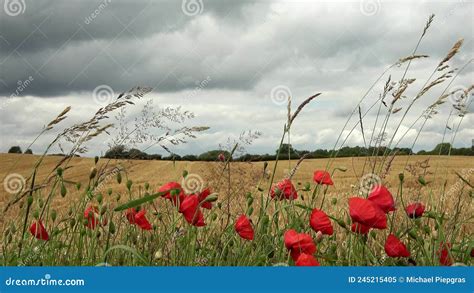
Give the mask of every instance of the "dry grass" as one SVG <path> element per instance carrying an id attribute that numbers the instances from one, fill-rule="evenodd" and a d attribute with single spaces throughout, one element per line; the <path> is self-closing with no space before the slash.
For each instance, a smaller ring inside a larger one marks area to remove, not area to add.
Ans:
<path id="1" fill-rule="evenodd" d="M 98 169 L 107 163 L 109 169 L 119 166 L 126 170 L 124 181 L 128 178 L 134 181 L 134 185 L 142 185 L 147 182 L 155 191 L 161 184 L 171 181 L 179 181 L 184 170 L 192 174 L 197 174 L 203 178 L 204 184 L 215 188 L 220 185 L 222 190 L 216 190 L 220 195 L 235 194 L 236 198 L 232 199 L 233 209 L 239 209 L 238 205 L 245 204 L 245 192 L 254 191 L 259 182 L 261 187 L 266 188 L 266 180 L 259 180 L 263 172 L 263 162 L 246 163 L 234 162 L 231 166 L 231 177 L 233 189 L 230 193 L 224 184 L 216 185 L 216 174 L 222 166 L 218 162 L 152 161 L 130 160 L 110 160 L 101 159 L 98 164 Z M 468 179 L 472 180 L 474 173 L 467 170 L 474 168 L 474 158 L 458 156 L 411 156 L 409 163 L 417 173 L 427 172 L 425 178 L 429 183 L 427 188 L 422 188 L 418 182 L 418 175 L 413 175 L 405 169 L 405 185 L 404 194 L 409 196 L 403 200 L 408 203 L 418 198 L 423 199 L 427 202 L 432 190 L 441 190 L 446 183 L 446 194 L 460 180 L 454 172 L 468 174 Z M 332 206 L 329 212 L 338 212 L 347 208 L 345 199 L 354 194 L 359 185 L 363 167 L 366 158 L 359 158 L 337 158 L 333 160 L 331 169 L 336 168 L 347 168 L 345 172 L 336 170 L 334 176 L 335 185 L 329 188 L 327 195 L 328 200 L 338 199 L 337 205 Z M 29 176 L 38 157 L 33 155 L 0 154 L 0 179 L 11 173 L 18 173 L 25 177 Z M 65 179 L 74 182 L 87 182 L 90 171 L 94 164 L 94 158 L 73 158 L 68 169 L 64 171 Z M 317 169 L 325 169 L 328 163 L 328 159 L 312 159 L 303 161 L 292 178 L 298 188 L 302 188 L 306 182 L 312 182 L 312 172 Z M 386 186 L 395 191 L 398 185 L 398 174 L 402 172 L 407 160 L 407 156 L 396 156 L 391 163 L 390 169 L 383 182 Z M 43 182 L 63 157 L 47 156 L 42 164 L 37 176 L 37 182 Z M 73 184 L 68 184 L 68 195 L 64 198 L 57 196 L 53 202 L 53 207 L 60 210 L 68 208 L 73 197 L 78 197 L 83 191 L 78 192 Z M 110 187 L 115 192 L 125 192 L 124 184 L 118 185 L 115 176 L 111 175 L 105 179 L 101 192 L 105 194 Z M 283 178 L 290 171 L 288 162 L 284 162 L 278 165 L 275 178 Z M 2 187 L 0 191 L 0 199 L 3 208 L 11 198 Z M 17 208 L 12 208 L 0 220 L 2 224 L 17 213 Z M 445 204 L 447 212 L 454 207 L 455 199 L 447 197 Z M 427 160 L 428 164 L 424 170 L 419 164 Z M 266 170 L 273 170 L 273 165 L 271 161 Z M 466 208 L 474 212 L 472 204 L 468 204 Z M 291 168 L 295 166 L 298 161 L 292 161 Z M 124 198 L 120 202 L 124 202 L 128 199 Z"/>

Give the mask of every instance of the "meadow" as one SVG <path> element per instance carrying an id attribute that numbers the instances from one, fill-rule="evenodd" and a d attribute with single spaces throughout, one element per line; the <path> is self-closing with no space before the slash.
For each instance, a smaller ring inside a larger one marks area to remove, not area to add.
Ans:
<path id="1" fill-rule="evenodd" d="M 114 146 L 150 142 L 172 153 L 165 141 L 175 145 L 186 143 L 208 129 L 204 126 L 186 126 L 191 113 L 167 109 L 153 118 L 162 120 L 124 125 L 121 118 L 115 126 L 111 117 L 118 112 L 120 117 L 153 89 L 137 87 L 121 94 L 114 101 L 96 111 L 89 120 L 66 126 L 71 108 L 67 107 L 42 128 L 27 149 L 47 133 L 54 137 L 40 155 L 0 154 L 3 189 L 0 194 L 2 213 L 1 265 L 14 266 L 123 266 L 155 265 L 160 266 L 435 266 L 470 266 L 474 256 L 473 227 L 473 186 L 474 161 L 472 157 L 451 156 L 451 147 L 456 141 L 456 134 L 470 106 L 474 84 L 452 90 L 451 85 L 472 60 L 460 68 L 452 68 L 450 62 L 462 48 L 463 39 L 454 43 L 426 80 L 416 83 L 410 72 L 412 62 L 421 62 L 429 57 L 417 51 L 434 18 L 433 14 L 428 20 L 412 52 L 385 69 L 359 101 L 339 133 L 334 135 L 334 148 L 329 159 L 278 160 L 283 147 L 297 128 L 293 124 L 309 104 L 316 103 L 323 92 L 311 95 L 294 107 L 292 97 L 287 97 L 287 116 L 280 141 L 267 144 L 277 144 L 276 160 L 265 162 L 236 162 L 233 157 L 248 140 L 234 141 L 211 162 L 118 160 L 87 156 L 87 142 L 115 133 Z M 409 149 L 414 149 L 420 134 L 431 119 L 441 119 L 447 126 L 442 140 L 435 143 L 448 143 L 448 149 L 433 156 L 400 155 L 397 149 L 410 129 L 417 129 L 416 137 L 407 143 Z M 363 157 L 338 158 L 338 153 L 355 129 L 359 129 L 365 144 L 375 151 Z M 426 107 L 414 121 L 405 121 L 414 104 L 423 103 Z M 161 126 L 162 135 L 152 135 L 145 131 L 150 124 Z M 370 95 L 378 97 L 372 105 L 362 110 L 360 105 Z M 377 118 L 369 124 L 366 116 L 370 112 Z M 164 125 L 169 121 L 179 125 L 176 129 Z M 50 156 L 58 148 L 64 156 Z M 136 140 L 129 138 L 138 133 Z"/>

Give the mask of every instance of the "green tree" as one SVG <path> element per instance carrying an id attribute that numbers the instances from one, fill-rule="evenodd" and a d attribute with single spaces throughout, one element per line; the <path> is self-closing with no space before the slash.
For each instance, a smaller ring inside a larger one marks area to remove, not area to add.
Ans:
<path id="1" fill-rule="evenodd" d="M 21 147 L 19 146 L 13 146 L 9 149 L 8 153 L 12 153 L 21 154 L 22 152 Z"/>

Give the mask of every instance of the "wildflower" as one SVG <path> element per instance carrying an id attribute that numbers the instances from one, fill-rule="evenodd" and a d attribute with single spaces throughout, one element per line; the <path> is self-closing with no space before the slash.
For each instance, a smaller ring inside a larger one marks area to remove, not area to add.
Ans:
<path id="1" fill-rule="evenodd" d="M 29 231 L 30 231 L 32 235 L 38 239 L 47 241 L 49 240 L 49 236 L 44 226 L 43 225 L 41 220 L 35 220 L 30 227 Z"/>
<path id="2" fill-rule="evenodd" d="M 316 170 L 314 173 L 313 178 L 314 182 L 318 183 L 316 184 L 327 185 L 332 185 L 334 184 L 331 178 L 329 173 L 326 171 L 320 170 Z"/>
<path id="3" fill-rule="evenodd" d="M 290 179 L 284 179 L 276 184 L 276 185 L 271 188 L 270 194 L 272 198 L 276 198 L 281 200 L 283 199 L 287 199 L 292 200 L 297 198 L 297 192 Z"/>
<path id="4" fill-rule="evenodd" d="M 313 209 L 313 210 L 310 217 L 310 225 L 315 232 L 321 231 L 322 234 L 331 235 L 333 234 L 333 227 L 329 218 L 326 213 L 321 210 L 315 209 Z"/>
<path id="5" fill-rule="evenodd" d="M 356 233 L 364 235 L 369 233 L 370 227 L 364 225 L 360 223 L 353 223 L 351 227 L 351 231 L 355 233 Z"/>
<path id="6" fill-rule="evenodd" d="M 241 215 L 237 220 L 234 226 L 235 230 L 239 235 L 241 238 L 249 240 L 253 240 L 254 238 L 254 231 L 251 224 L 250 220 L 244 215 Z"/>
<path id="7" fill-rule="evenodd" d="M 390 212 L 395 210 L 395 204 L 392 195 L 388 189 L 382 185 L 377 185 L 373 187 L 373 188 L 367 199 L 375 203 L 376 204 L 386 213 Z"/>
<path id="8" fill-rule="evenodd" d="M 387 237 L 385 244 L 384 249 L 385 247 L 385 251 L 389 257 L 408 257 L 410 256 L 410 252 L 408 251 L 406 247 L 395 235 L 391 234 Z"/>
<path id="9" fill-rule="evenodd" d="M 383 229 L 387 228 L 387 223 L 386 216 L 382 210 L 376 204 L 369 200 L 356 197 L 352 197 L 354 198 L 349 198 L 349 212 L 353 222 L 359 223 L 371 228 Z"/>
<path id="10" fill-rule="evenodd" d="M 226 161 L 225 160 L 225 155 L 222 153 L 221 152 L 218 156 L 218 160 L 222 162 Z"/>
<path id="11" fill-rule="evenodd" d="M 301 254 L 303 253 L 310 254 L 314 254 L 316 251 L 316 246 L 313 241 L 310 235 L 305 233 L 299 233 L 292 229 L 285 231 L 284 240 L 285 246 L 290 252 L 292 258 L 295 262 Z"/>
<path id="12" fill-rule="evenodd" d="M 126 215 L 127 218 L 130 224 L 134 224 L 140 227 L 141 229 L 146 230 L 150 230 L 153 228 L 152 227 L 145 215 L 146 214 L 146 210 L 140 210 L 138 213 L 135 209 L 135 208 L 131 208 L 127 210 Z"/>
<path id="13" fill-rule="evenodd" d="M 97 225 L 99 225 L 100 222 L 99 217 L 100 219 L 99 211 L 97 207 L 93 205 L 91 205 L 87 207 L 84 212 L 84 218 L 87 219 L 86 227 L 90 229 L 95 229 Z M 107 222 L 104 218 L 102 225 L 106 225 Z"/>
<path id="14" fill-rule="evenodd" d="M 180 184 L 176 182 L 168 182 L 160 187 L 158 191 L 158 192 L 162 192 L 166 193 L 161 196 L 173 202 L 173 204 L 178 205 L 178 199 L 180 204 L 181 203 L 182 203 L 184 199 L 185 195 L 183 190 Z"/>
<path id="15" fill-rule="evenodd" d="M 204 217 L 202 212 L 199 207 L 199 200 L 197 195 L 189 195 L 182 201 L 180 206 L 179 208 L 179 212 L 182 213 L 187 222 L 195 226 L 205 226 Z"/>
<path id="16" fill-rule="evenodd" d="M 414 203 L 409 205 L 405 208 L 406 214 L 407 212 L 408 217 L 413 218 L 418 218 L 422 216 L 425 210 L 425 206 L 421 203 Z"/>
<path id="17" fill-rule="evenodd" d="M 451 244 L 449 243 L 441 243 L 440 246 L 439 250 L 437 252 L 438 258 L 439 256 L 439 261 L 440 265 L 446 266 L 450 266 L 453 264 L 453 260 L 450 254 Z"/>
<path id="18" fill-rule="evenodd" d="M 315 259 L 313 255 L 304 253 L 301 253 L 296 262 L 295 261 L 296 266 L 320 266 L 319 262 Z"/>
<path id="19" fill-rule="evenodd" d="M 198 196 L 199 203 L 200 203 L 202 208 L 209 209 L 213 208 L 212 207 L 212 202 L 204 202 L 207 197 L 212 193 L 208 187 L 201 192 L 197 194 Z"/>

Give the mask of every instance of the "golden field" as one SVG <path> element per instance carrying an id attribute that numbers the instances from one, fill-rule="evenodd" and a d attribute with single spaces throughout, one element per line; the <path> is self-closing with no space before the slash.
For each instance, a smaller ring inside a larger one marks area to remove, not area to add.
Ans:
<path id="1" fill-rule="evenodd" d="M 138 190 L 138 186 L 148 182 L 153 190 L 157 190 L 160 185 L 169 181 L 181 182 L 183 170 L 202 178 L 203 187 L 209 186 L 213 191 L 218 192 L 221 201 L 230 193 L 233 209 L 239 210 L 241 204 L 245 205 L 245 192 L 257 192 L 256 186 L 267 189 L 274 162 L 269 162 L 265 174 L 263 170 L 264 162 L 231 162 L 230 174 L 218 175 L 224 163 L 218 162 L 154 161 L 100 159 L 97 167 L 99 174 L 103 171 L 111 171 L 115 167 L 121 167 L 124 180 L 131 179 L 136 187 L 134 197 L 138 197 L 143 191 Z M 472 181 L 474 174 L 474 157 L 441 156 L 397 156 L 391 163 L 388 172 L 384 166 L 382 173 L 386 174 L 382 181 L 396 196 L 399 180 L 398 174 L 405 170 L 404 201 L 409 202 L 418 199 L 435 204 L 444 184 L 446 197 L 444 205 L 447 210 L 452 209 L 456 198 L 450 198 L 450 194 L 460 194 L 453 191 L 463 184 L 455 172 Z M 303 161 L 292 178 L 301 190 L 306 182 L 312 182 L 313 170 L 324 169 L 329 165 L 328 170 L 336 168 L 346 169 L 346 172 L 336 169 L 333 178 L 335 185 L 328 188 L 327 200 L 337 199 L 338 203 L 330 209 L 338 213 L 347 206 L 345 199 L 353 195 L 359 187 L 362 175 L 369 173 L 366 157 L 358 158 L 312 159 Z M 64 198 L 55 195 L 52 205 L 57 208 L 68 207 L 71 199 L 84 194 L 83 187 L 79 193 L 72 182 L 77 182 L 86 183 L 95 159 L 78 157 L 71 160 L 65 169 L 64 177 L 72 183 L 67 185 L 68 195 Z M 34 155 L 0 154 L 0 176 L 2 180 L 11 173 L 16 173 L 28 178 L 38 157 Z M 63 157 L 47 156 L 42 164 L 37 175 L 37 184 L 46 183 L 48 176 L 56 174 L 51 172 Z M 116 182 L 115 173 L 108 175 L 104 174 L 102 193 L 106 194 L 110 187 L 114 192 L 126 190 L 124 185 Z M 280 161 L 275 176 L 275 182 L 285 177 L 289 170 L 295 166 L 298 161 Z M 0 192 L 2 208 L 15 196 L 5 192 L 4 185 Z M 1 219 L 3 225 L 4 218 L 15 217 L 17 210 L 14 205 Z M 419 174 L 429 183 L 423 187 L 418 183 Z M 465 209 L 474 211 L 471 202 L 466 202 Z M 412 166 L 413 174 L 409 172 L 405 166 Z M 230 179 L 232 183 L 230 188 L 226 181 Z M 218 181 L 221 176 L 225 180 Z"/>

